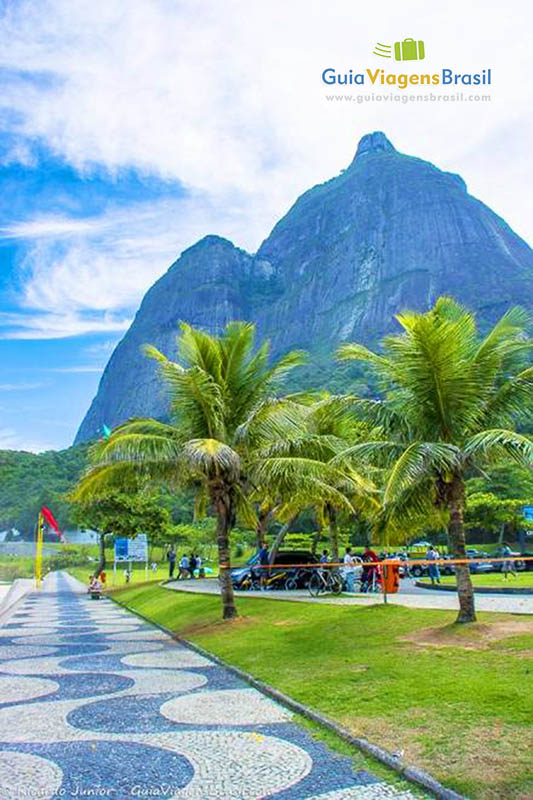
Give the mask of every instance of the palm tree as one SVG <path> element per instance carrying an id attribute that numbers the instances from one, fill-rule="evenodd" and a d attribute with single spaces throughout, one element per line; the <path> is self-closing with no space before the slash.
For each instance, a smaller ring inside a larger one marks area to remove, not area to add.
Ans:
<path id="1" fill-rule="evenodd" d="M 450 298 L 441 297 L 427 313 L 404 312 L 395 317 L 404 331 L 384 338 L 382 354 L 376 354 L 360 344 L 344 344 L 338 351 L 339 359 L 365 360 L 379 376 L 385 399 L 361 399 L 353 404 L 361 418 L 381 427 L 383 439 L 354 445 L 337 458 L 338 463 L 370 463 L 387 469 L 383 498 L 384 514 L 390 520 L 409 521 L 440 507 L 448 511 L 448 532 L 454 558 L 466 559 L 464 522 L 465 502 L 465 479 L 468 474 L 487 469 L 504 456 L 529 466 L 533 460 L 533 441 L 516 430 L 521 420 L 530 416 L 533 400 L 533 367 L 524 365 L 533 342 L 525 333 L 528 320 L 526 313 L 517 307 L 509 310 L 484 338 L 479 335 L 473 315 Z M 468 565 L 457 565 L 456 572 L 459 607 L 458 622 L 475 621 L 474 597 Z"/>
<path id="2" fill-rule="evenodd" d="M 331 556 L 334 561 L 339 561 L 338 526 L 337 513 L 344 512 L 352 515 L 360 511 L 367 512 L 371 510 L 375 513 L 378 505 L 375 495 L 377 491 L 372 481 L 362 475 L 349 465 L 331 465 L 333 457 L 368 436 L 368 427 L 354 417 L 351 397 L 330 395 L 322 392 L 320 397 L 310 397 L 311 402 L 302 404 L 300 411 L 300 427 L 296 432 L 296 436 L 288 436 L 264 454 L 268 468 L 273 457 L 282 458 L 296 473 L 297 480 L 291 481 L 288 493 L 278 499 L 277 517 L 285 523 L 278 532 L 270 552 L 270 560 L 272 564 L 292 521 L 304 508 L 313 507 L 316 511 L 317 519 L 329 526 Z M 308 459 L 306 469 L 294 470 L 301 457 Z M 277 486 L 278 476 L 274 473 L 270 479 L 270 485 Z M 318 468 L 312 471 L 311 464 Z"/>
<path id="3" fill-rule="evenodd" d="M 291 352 L 269 366 L 269 346 L 267 341 L 254 351 L 254 325 L 232 321 L 218 338 L 183 323 L 178 341 L 179 363 L 170 360 L 152 346 L 144 346 L 145 354 L 157 360 L 170 395 L 173 421 L 167 423 L 151 419 L 134 419 L 116 428 L 108 439 L 93 446 L 93 466 L 78 487 L 77 496 L 82 499 L 94 496 L 110 486 L 123 486 L 133 480 L 162 481 L 175 486 L 193 485 L 196 489 L 198 506 L 211 505 L 217 521 L 217 538 L 223 618 L 230 619 L 236 616 L 231 577 L 229 535 L 238 514 L 253 527 L 257 521 L 249 495 L 257 480 L 256 467 L 261 461 L 260 452 L 265 451 L 275 442 L 293 434 L 298 426 L 298 405 L 293 399 L 276 398 L 276 392 L 287 373 L 305 360 L 301 352 Z M 291 482 L 283 469 L 273 462 L 265 467 L 272 480 L 278 471 L 287 484 Z"/>

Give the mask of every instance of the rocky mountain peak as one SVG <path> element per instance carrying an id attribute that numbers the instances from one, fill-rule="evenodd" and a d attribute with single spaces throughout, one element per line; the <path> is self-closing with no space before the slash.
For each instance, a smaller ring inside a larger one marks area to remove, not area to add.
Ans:
<path id="1" fill-rule="evenodd" d="M 147 293 L 132 325 L 115 350 L 102 377 L 99 390 L 78 432 L 77 443 L 99 436 L 103 424 L 111 427 L 133 416 L 168 417 L 170 402 L 152 361 L 142 355 L 141 344 L 152 343 L 171 358 L 176 356 L 176 336 L 181 320 L 212 333 L 219 333 L 230 319 L 256 322 L 259 340 L 269 337 L 275 357 L 295 347 L 311 351 L 309 373 L 314 385 L 330 380 L 334 366 L 333 352 L 340 342 L 349 340 L 376 343 L 383 334 L 394 329 L 394 314 L 403 308 L 426 310 L 441 293 L 452 296 L 478 313 L 482 325 L 489 324 L 515 303 L 532 308 L 533 252 L 500 217 L 468 193 L 461 177 L 442 171 L 427 161 L 396 151 L 384 133 L 377 130 L 362 137 L 350 169 L 302 194 L 253 256 L 221 237 L 208 235 L 186 250 Z"/>
<path id="2" fill-rule="evenodd" d="M 359 141 L 354 161 L 359 158 L 365 155 L 389 152 L 396 152 L 395 148 L 385 134 L 381 130 L 364 135 Z"/>

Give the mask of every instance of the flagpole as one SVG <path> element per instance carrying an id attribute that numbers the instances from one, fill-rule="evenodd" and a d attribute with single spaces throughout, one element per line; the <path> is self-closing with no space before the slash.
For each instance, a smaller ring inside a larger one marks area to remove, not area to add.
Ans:
<path id="1" fill-rule="evenodd" d="M 35 554 L 35 584 L 37 589 L 41 589 L 42 585 L 42 545 L 43 541 L 42 520 L 42 515 L 39 511 L 38 519 L 37 536 Z"/>

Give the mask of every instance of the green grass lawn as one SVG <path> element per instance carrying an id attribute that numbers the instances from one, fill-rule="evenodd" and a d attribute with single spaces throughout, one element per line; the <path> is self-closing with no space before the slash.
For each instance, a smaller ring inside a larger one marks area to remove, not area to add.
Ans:
<path id="1" fill-rule="evenodd" d="M 477 575 L 475 574 L 471 576 L 472 580 L 474 586 L 505 588 L 531 588 L 533 591 L 533 571 L 525 572 L 516 572 L 516 578 L 509 574 L 508 581 L 504 580 L 503 574 L 497 573 L 490 573 Z M 456 582 L 455 575 L 450 576 L 441 576 L 441 583 L 455 586 Z M 429 579 L 423 578 L 423 582 L 430 583 Z"/>
<path id="2" fill-rule="evenodd" d="M 445 784 L 473 798 L 484 800 L 522 800 L 533 795 L 533 770 L 530 745 L 532 734 L 533 704 L 532 682 L 533 620 L 521 615 L 481 614 L 477 625 L 455 628 L 453 612 L 410 609 L 398 606 L 353 607 L 298 603 L 238 597 L 239 619 L 230 623 L 221 623 L 219 597 L 172 592 L 160 586 L 148 585 L 121 589 L 113 595 L 118 601 L 284 691 L 295 698 L 335 718 L 358 734 L 391 750 L 405 750 L 405 759 L 426 769 Z"/>
<path id="3" fill-rule="evenodd" d="M 148 581 L 153 581 L 160 582 L 168 579 L 168 566 L 159 566 L 155 572 L 150 567 L 146 573 L 144 566 L 140 565 L 132 568 L 130 584 L 146 583 Z M 113 563 L 106 569 L 107 587 L 120 586 L 126 586 L 125 573 L 125 569 L 123 565 L 117 568 L 116 575 L 113 571 Z M 87 566 L 68 568 L 69 574 L 81 581 L 88 584 L 89 580 L 89 575 L 92 574 L 91 566 Z M 93 563 L 92 569 L 95 568 Z"/>

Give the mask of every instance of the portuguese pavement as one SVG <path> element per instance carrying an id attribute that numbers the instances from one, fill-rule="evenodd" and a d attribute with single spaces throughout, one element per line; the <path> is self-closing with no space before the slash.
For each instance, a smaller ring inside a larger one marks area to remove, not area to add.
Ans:
<path id="1" fill-rule="evenodd" d="M 107 600 L 90 601 L 80 584 L 63 573 L 50 574 L 40 592 L 33 592 L 20 601 L 0 629 L 0 799 L 34 798 L 109 797 L 118 800 L 133 797 L 167 797 L 182 800 L 251 800 L 259 797 L 280 800 L 378 800 L 382 798 L 413 800 L 417 795 L 390 785 L 365 770 L 355 770 L 352 759 L 334 753 L 315 739 L 293 719 L 291 713 L 219 666 Z"/>

